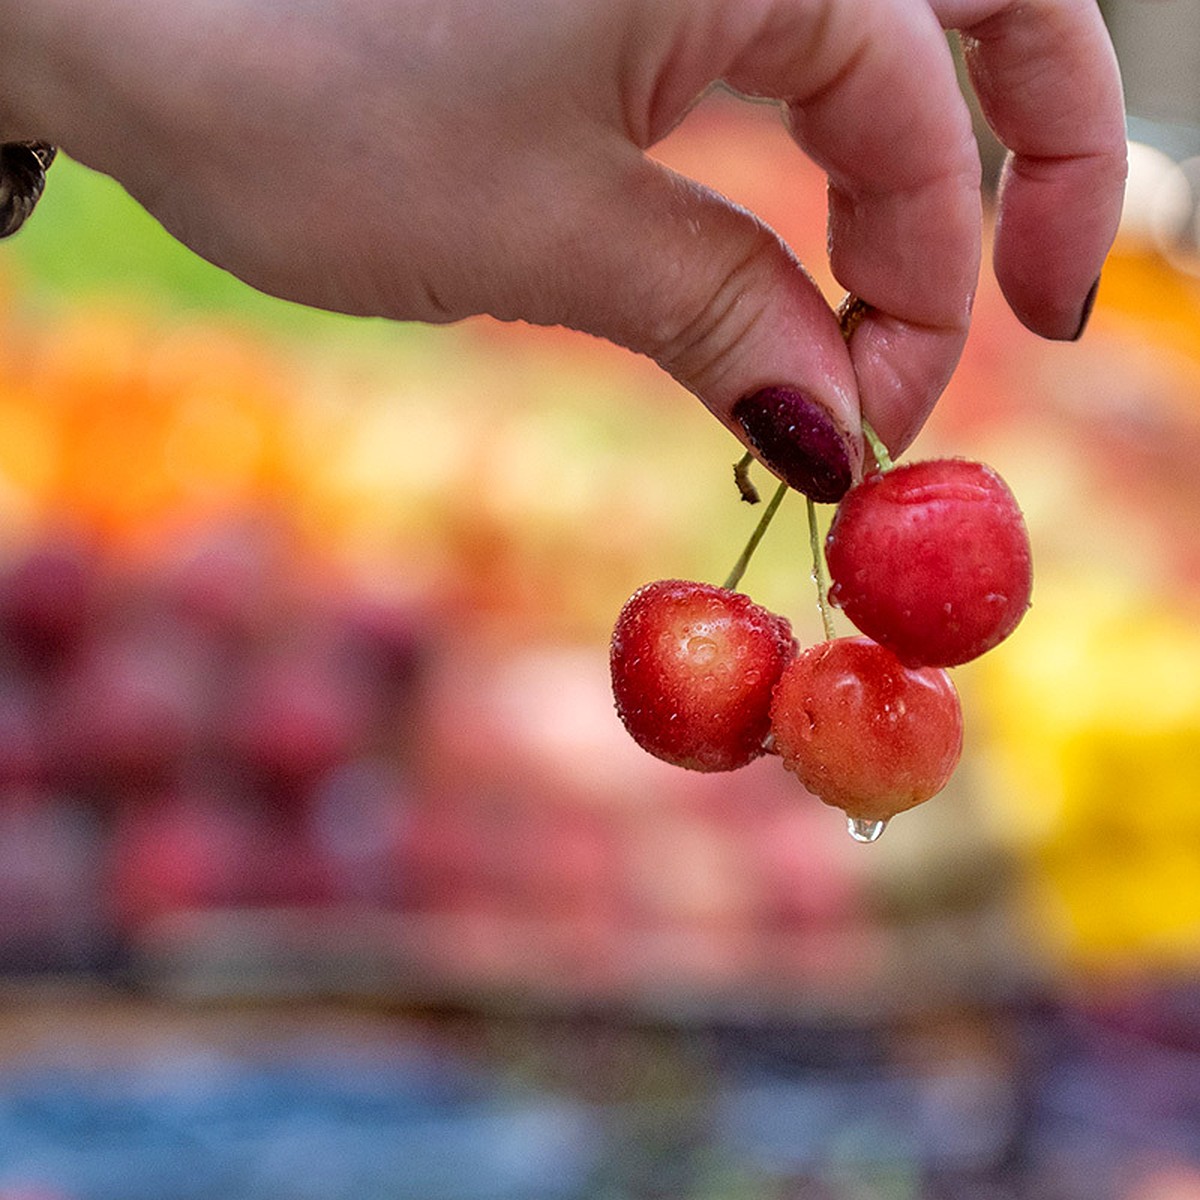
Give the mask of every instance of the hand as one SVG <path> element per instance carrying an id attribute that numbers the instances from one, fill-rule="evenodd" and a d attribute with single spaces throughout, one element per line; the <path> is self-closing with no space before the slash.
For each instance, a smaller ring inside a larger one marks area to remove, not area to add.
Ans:
<path id="1" fill-rule="evenodd" d="M 116 178 L 185 244 L 260 289 L 300 302 L 355 313 L 442 322 L 478 313 L 583 329 L 652 356 L 789 483 L 821 499 L 836 499 L 862 467 L 861 413 L 896 452 L 913 439 L 953 371 L 967 332 L 981 246 L 980 165 L 943 28 L 961 29 L 972 79 L 990 123 L 1012 152 L 1004 175 L 995 241 L 995 272 L 1014 312 L 1036 334 L 1066 340 L 1080 333 L 1121 206 L 1125 158 L 1123 106 L 1116 63 L 1094 0 L 293 0 L 118 0 L 99 6 L 92 0 L 0 0 L 6 42 L 0 53 L 0 130 L 5 140 L 44 139 Z M 829 173 L 831 269 L 867 307 L 847 347 L 832 311 L 785 246 L 751 214 L 645 156 L 714 81 L 783 103 L 795 143 Z"/>

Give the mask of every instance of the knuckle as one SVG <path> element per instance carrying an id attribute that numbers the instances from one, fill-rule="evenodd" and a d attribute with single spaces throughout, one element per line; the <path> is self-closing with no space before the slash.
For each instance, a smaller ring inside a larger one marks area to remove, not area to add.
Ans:
<path id="1" fill-rule="evenodd" d="M 770 281 L 780 254 L 785 252 L 775 235 L 763 226 L 756 226 L 748 242 L 741 246 L 741 252 L 715 271 L 707 288 L 702 288 L 684 318 L 659 329 L 652 356 L 659 365 L 697 392 L 712 389 L 765 314 Z"/>

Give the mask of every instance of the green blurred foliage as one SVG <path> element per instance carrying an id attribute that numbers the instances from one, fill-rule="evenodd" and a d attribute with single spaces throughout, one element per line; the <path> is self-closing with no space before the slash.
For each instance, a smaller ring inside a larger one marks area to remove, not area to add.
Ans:
<path id="1" fill-rule="evenodd" d="M 187 315 L 225 314 L 272 331 L 304 337 L 344 334 L 351 329 L 387 327 L 395 338 L 398 325 L 313 310 L 265 295 L 199 257 L 175 240 L 113 180 L 60 155 L 49 173 L 46 191 L 34 217 L 0 252 L 0 268 L 17 279 L 23 298 L 35 303 L 103 301 L 154 312 Z"/>

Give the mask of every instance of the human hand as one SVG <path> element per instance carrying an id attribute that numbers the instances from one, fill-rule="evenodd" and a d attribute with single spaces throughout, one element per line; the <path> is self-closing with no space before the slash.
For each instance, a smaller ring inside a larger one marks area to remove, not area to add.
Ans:
<path id="1" fill-rule="evenodd" d="M 1014 312 L 1036 334 L 1065 340 L 1079 334 L 1119 218 L 1126 158 L 1123 109 L 1116 63 L 1094 0 L 384 0 L 117 0 L 101 6 L 90 0 L 0 0 L 6 40 L 0 52 L 0 135 L 52 142 L 120 182 L 185 244 L 258 288 L 289 299 L 346 312 L 444 323 L 478 313 L 583 329 L 653 357 L 788 482 L 818 499 L 836 499 L 862 467 L 861 416 L 897 451 L 914 438 L 953 371 L 967 334 L 981 245 L 980 165 L 942 27 L 960 29 L 974 85 L 993 128 L 1010 149 L 997 218 L 994 270 Z M 746 94 L 782 100 L 795 143 L 828 172 L 830 265 L 838 281 L 867 305 L 847 346 L 831 308 L 785 246 L 751 214 L 645 156 L 717 79 Z"/>

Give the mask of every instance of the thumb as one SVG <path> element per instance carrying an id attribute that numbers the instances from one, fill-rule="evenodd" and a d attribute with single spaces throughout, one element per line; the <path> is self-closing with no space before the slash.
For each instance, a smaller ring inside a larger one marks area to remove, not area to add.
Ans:
<path id="1" fill-rule="evenodd" d="M 519 302 L 522 317 L 579 328 L 648 355 L 696 395 L 767 468 L 795 489 L 820 502 L 836 502 L 860 474 L 862 458 L 858 396 L 853 367 L 835 315 L 799 262 L 771 229 L 725 198 L 634 151 L 619 170 L 596 170 L 585 186 L 586 194 L 560 211 L 587 212 L 587 224 L 547 238 L 538 275 L 539 297 Z"/>

